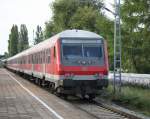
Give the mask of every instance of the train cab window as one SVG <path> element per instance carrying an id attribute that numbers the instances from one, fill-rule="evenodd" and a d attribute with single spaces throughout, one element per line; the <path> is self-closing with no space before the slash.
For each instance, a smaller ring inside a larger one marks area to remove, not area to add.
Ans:
<path id="1" fill-rule="evenodd" d="M 64 45 L 63 46 L 63 57 L 68 60 L 71 59 L 69 60 L 77 58 L 82 58 L 83 56 L 83 54 L 82 45 L 78 44 L 66 44 Z"/>
<path id="2" fill-rule="evenodd" d="M 102 57 L 102 47 L 100 46 L 92 45 L 94 46 L 90 45 L 84 45 L 84 57 L 91 58 L 98 58 L 98 59 Z"/>

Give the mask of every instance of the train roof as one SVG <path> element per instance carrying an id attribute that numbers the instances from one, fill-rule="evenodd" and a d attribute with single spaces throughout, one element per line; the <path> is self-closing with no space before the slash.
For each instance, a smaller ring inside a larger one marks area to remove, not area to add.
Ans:
<path id="1" fill-rule="evenodd" d="M 33 54 L 33 52 L 37 52 L 43 48 L 48 48 L 49 46 L 53 46 L 59 38 L 82 38 L 83 40 L 83 38 L 87 39 L 85 38 L 99 39 L 103 39 L 103 37 L 93 32 L 82 30 L 72 29 L 74 30 L 66 30 L 61 32 L 46 40 L 36 45 L 35 45 L 32 47 L 23 51 L 22 52 L 17 54 L 14 56 L 7 59 L 8 61 L 15 58 L 19 57 L 23 55 L 28 55 L 32 52 Z"/>
<path id="2" fill-rule="evenodd" d="M 98 38 L 98 39 L 103 37 L 93 32 L 83 30 L 79 30 L 75 29 L 73 30 L 66 30 L 58 34 L 60 38 Z"/>

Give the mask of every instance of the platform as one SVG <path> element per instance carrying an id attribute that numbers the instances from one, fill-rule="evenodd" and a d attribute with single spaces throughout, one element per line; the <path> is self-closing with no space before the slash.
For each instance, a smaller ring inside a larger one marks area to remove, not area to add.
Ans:
<path id="1" fill-rule="evenodd" d="M 54 95 L 38 86 L 10 72 L 9 72 L 5 69 L 0 69 L 0 119 L 94 119 L 92 116 L 87 113 L 83 111 L 78 109 L 68 102 Z"/>

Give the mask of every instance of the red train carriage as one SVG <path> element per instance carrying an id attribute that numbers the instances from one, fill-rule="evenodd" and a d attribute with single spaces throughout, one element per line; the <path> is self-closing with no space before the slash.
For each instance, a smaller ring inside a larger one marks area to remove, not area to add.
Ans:
<path id="1" fill-rule="evenodd" d="M 32 47 L 8 59 L 7 60 L 7 67 L 12 70 L 26 74 L 41 80 L 45 83 L 48 83 L 51 88 L 59 93 L 66 94 L 82 94 L 82 96 L 88 95 L 90 98 L 94 98 L 98 91 L 104 87 L 108 87 L 108 78 L 107 80 L 108 72 L 108 61 L 107 48 L 105 40 L 100 36 L 92 32 L 81 30 L 66 30 Z"/>

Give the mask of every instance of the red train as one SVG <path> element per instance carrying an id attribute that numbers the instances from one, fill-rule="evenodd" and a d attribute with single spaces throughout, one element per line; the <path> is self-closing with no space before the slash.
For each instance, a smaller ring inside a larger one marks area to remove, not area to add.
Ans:
<path id="1" fill-rule="evenodd" d="M 44 85 L 48 85 L 52 90 L 64 95 L 75 94 L 80 94 L 84 97 L 89 96 L 92 100 L 98 92 L 103 88 L 108 86 L 108 59 L 106 41 L 100 36 L 92 32 L 81 30 L 66 30 L 28 49 L 12 57 L 7 59 L 6 67 L 17 72 L 33 77 L 32 78 L 36 82 Z"/>

